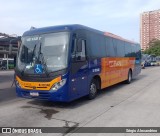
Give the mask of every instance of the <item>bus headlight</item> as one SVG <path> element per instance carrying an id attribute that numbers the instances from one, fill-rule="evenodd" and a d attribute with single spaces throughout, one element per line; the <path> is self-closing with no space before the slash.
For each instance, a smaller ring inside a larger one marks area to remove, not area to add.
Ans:
<path id="1" fill-rule="evenodd" d="M 61 81 L 54 84 L 51 89 L 52 91 L 56 91 L 61 88 L 61 87 L 65 85 L 66 81 L 66 79 L 62 79 Z"/>
<path id="2" fill-rule="evenodd" d="M 18 88 L 22 88 L 21 87 L 18 81 L 17 82 L 17 79 L 15 83 Z"/>

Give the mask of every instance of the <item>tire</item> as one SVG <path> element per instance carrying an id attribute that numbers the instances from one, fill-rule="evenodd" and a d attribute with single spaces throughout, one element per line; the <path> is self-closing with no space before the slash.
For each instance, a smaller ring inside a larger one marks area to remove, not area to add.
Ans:
<path id="1" fill-rule="evenodd" d="M 128 72 L 128 78 L 125 82 L 128 84 L 130 84 L 132 80 L 132 73 L 130 69 Z"/>
<path id="2" fill-rule="evenodd" d="M 97 80 L 96 79 L 92 79 L 91 84 L 90 82 L 89 90 L 88 99 L 90 100 L 95 98 L 97 94 Z"/>

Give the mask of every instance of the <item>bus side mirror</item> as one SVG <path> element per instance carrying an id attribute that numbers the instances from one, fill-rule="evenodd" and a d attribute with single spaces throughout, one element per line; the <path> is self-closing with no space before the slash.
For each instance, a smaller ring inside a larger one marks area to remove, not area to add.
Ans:
<path id="1" fill-rule="evenodd" d="M 76 61 L 82 61 L 82 56 L 81 58 L 82 50 L 82 45 L 80 40 L 79 39 L 76 47 Z"/>
<path id="2" fill-rule="evenodd" d="M 82 45 L 80 40 L 79 39 L 76 47 L 76 51 L 78 52 L 82 52 Z"/>
<path id="3" fill-rule="evenodd" d="M 76 61 L 85 61 L 86 59 L 86 41 L 82 39 L 79 39 L 77 43 L 76 50 Z"/>
<path id="4" fill-rule="evenodd" d="M 86 46 L 85 48 L 86 44 L 85 40 L 81 39 L 76 40 L 78 39 L 76 38 L 75 38 L 73 43 L 74 43 L 73 47 L 72 48 L 72 61 L 74 62 L 85 61 L 86 59 L 86 48 L 85 50 Z"/>

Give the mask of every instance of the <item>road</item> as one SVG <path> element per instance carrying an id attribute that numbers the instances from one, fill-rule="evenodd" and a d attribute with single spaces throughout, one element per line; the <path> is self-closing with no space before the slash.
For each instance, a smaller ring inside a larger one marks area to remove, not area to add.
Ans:
<path id="1" fill-rule="evenodd" d="M 0 103 L 5 102 L 7 102 L 14 99 L 17 99 L 15 91 L 15 87 L 14 85 L 12 86 L 13 81 L 14 71 L 0 71 Z"/>
<path id="2" fill-rule="evenodd" d="M 85 97 L 70 103 L 57 103 L 42 101 L 37 101 L 29 99 L 17 98 L 16 99 L 16 95 L 11 95 L 12 99 L 3 100 L 0 105 L 0 127 L 63 127 L 101 127 L 156 127 L 160 126 L 160 71 L 160 67 L 150 67 L 142 70 L 141 74 L 128 85 L 123 83 L 121 83 L 105 89 L 99 92 L 97 98 L 93 100 L 87 100 Z M 0 89 L 1 95 L 0 100 L 3 97 L 8 95 L 10 97 L 9 93 L 14 94 L 15 88 L 9 89 L 10 84 L 7 89 Z M 106 134 L 112 136 L 118 135 L 123 136 L 130 136 L 133 134 Z M 69 135 L 76 136 L 83 134 L 71 133 L 66 134 Z M 90 136 L 95 135 L 101 135 L 97 133 L 98 134 L 85 134 Z M 63 135 L 61 134 L 45 134 L 48 135 Z M 8 72 L 6 78 L 12 80 L 8 76 Z M 5 75 L 4 73 L 0 75 Z"/>

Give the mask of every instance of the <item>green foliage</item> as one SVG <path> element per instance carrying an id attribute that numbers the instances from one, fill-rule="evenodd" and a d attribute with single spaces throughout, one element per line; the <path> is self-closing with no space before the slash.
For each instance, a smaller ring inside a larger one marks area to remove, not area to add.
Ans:
<path id="1" fill-rule="evenodd" d="M 160 56 L 160 40 L 152 40 L 149 44 L 150 48 L 144 51 L 145 54 L 153 55 L 158 56 Z"/>

